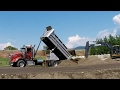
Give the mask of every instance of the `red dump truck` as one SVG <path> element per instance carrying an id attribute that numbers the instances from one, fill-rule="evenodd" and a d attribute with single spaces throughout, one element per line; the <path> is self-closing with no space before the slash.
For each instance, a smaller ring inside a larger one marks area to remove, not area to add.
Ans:
<path id="1" fill-rule="evenodd" d="M 50 26 L 46 27 L 46 28 L 43 34 L 40 38 L 40 42 L 37 48 L 37 50 L 35 50 L 35 44 L 34 46 L 30 45 L 24 45 L 20 50 L 20 52 L 15 53 L 11 53 L 9 56 L 9 64 L 14 67 L 25 67 L 27 65 L 34 65 L 43 64 L 44 62 L 45 61 L 46 61 L 46 65 L 50 67 L 53 66 L 57 66 L 59 61 L 64 60 L 69 60 L 73 57 L 72 56 L 69 52 L 67 48 L 57 36 L 54 32 L 54 29 Z M 36 54 L 40 45 L 41 41 L 47 45 L 47 46 L 50 50 L 50 52 L 46 54 L 46 60 L 41 60 L 35 59 Z"/>

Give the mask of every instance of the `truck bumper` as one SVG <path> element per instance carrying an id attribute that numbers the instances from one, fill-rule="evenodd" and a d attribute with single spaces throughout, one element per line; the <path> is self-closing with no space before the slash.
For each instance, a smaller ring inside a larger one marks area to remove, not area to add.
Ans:
<path id="1" fill-rule="evenodd" d="M 11 56 L 10 54 L 8 58 L 9 64 L 10 65 L 12 66 L 13 64 L 13 62 L 11 62 Z"/>
<path id="2" fill-rule="evenodd" d="M 9 66 L 10 64 L 12 67 L 13 63 L 14 62 L 9 62 Z"/>

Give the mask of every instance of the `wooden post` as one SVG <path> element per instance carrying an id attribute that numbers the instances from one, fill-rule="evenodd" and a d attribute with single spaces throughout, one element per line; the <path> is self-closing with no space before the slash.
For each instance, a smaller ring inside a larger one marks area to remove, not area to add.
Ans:
<path id="1" fill-rule="evenodd" d="M 44 53 L 45 60 L 44 65 L 46 69 L 46 49 Z"/>

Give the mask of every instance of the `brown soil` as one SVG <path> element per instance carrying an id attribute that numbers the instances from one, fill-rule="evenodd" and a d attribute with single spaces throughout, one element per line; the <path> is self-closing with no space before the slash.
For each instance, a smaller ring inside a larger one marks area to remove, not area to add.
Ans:
<path id="1" fill-rule="evenodd" d="M 120 60 L 116 59 L 118 60 L 111 59 L 109 58 L 105 60 L 102 60 L 94 56 L 89 56 L 89 58 L 88 59 L 84 59 L 80 58 L 82 59 L 70 60 L 64 60 L 60 63 L 58 67 L 64 67 L 75 66 L 79 66 L 92 65 L 105 64 L 111 64 L 116 63 L 120 63 Z"/>
<path id="2" fill-rule="evenodd" d="M 43 68 L 24 68 L 24 70 L 19 68 L 20 69 L 16 68 L 18 69 L 11 69 L 7 67 L 7 69 L 3 69 L 4 70 L 7 72 L 0 75 L 0 79 L 120 79 L 120 68 L 116 68 L 118 67 L 119 67 L 119 66 L 115 64 L 116 66 L 112 68 L 110 68 L 114 65 L 110 66 L 112 65 L 97 66 L 81 67 L 74 67 L 66 68 L 68 67 L 56 68 L 47 69 Z M 9 72 L 12 71 L 14 71 L 10 73 L 6 73 Z M 10 71 L 6 71 L 8 69 Z M 34 72 L 31 72 L 33 71 L 34 69 Z M 31 69 L 32 71 L 30 72 Z M 2 68 L 1 70 L 2 72 Z M 104 68 L 101 68 L 102 67 Z M 20 72 L 17 72 L 18 71 Z"/>

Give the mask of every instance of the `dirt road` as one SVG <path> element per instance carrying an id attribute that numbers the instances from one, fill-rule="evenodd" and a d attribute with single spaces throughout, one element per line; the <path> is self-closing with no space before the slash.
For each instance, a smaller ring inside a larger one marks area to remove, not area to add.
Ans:
<path id="1" fill-rule="evenodd" d="M 53 67 L 49 68 L 41 67 L 33 67 L 35 66 L 30 67 L 26 67 L 22 68 L 18 67 L 0 67 L 0 74 L 19 74 L 32 73 L 36 73 L 49 72 L 47 73 L 52 72 L 82 72 L 89 71 L 93 70 L 91 71 L 96 70 L 100 70 L 114 68 L 120 68 L 120 63 L 117 63 L 113 64 L 107 64 L 95 65 L 83 66 L 79 66 L 65 67 Z"/>
<path id="2" fill-rule="evenodd" d="M 117 63 L 113 64 L 107 64 L 93 65 L 79 66 L 63 67 L 48 68 L 32 66 L 33 67 L 18 68 L 17 66 L 16 68 L 10 67 L 0 67 L 0 79 L 120 79 L 120 63 Z"/>

